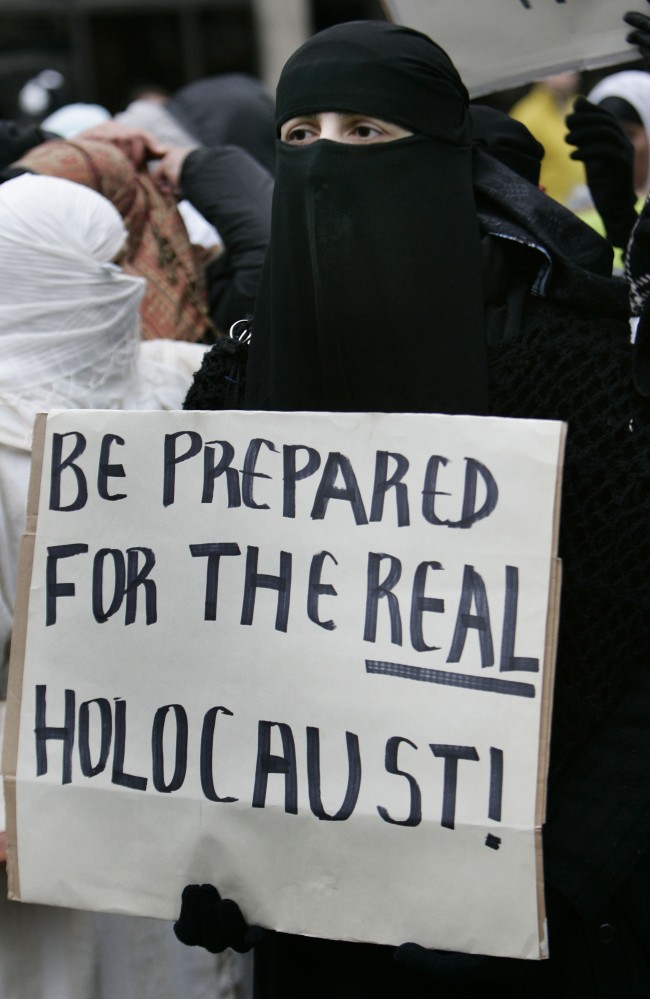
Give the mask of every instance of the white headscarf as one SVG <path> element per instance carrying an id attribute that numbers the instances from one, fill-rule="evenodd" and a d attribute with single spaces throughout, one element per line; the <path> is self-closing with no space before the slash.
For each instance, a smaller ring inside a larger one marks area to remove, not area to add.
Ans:
<path id="1" fill-rule="evenodd" d="M 111 262 L 122 248 L 127 235 L 122 219 L 113 205 L 96 191 L 66 180 L 43 176 L 24 175 L 0 186 L 0 442 L 29 449 L 34 414 L 56 408 L 121 409 L 133 388 L 139 344 L 139 307 L 145 288 L 145 280 L 125 274 Z"/>
<path id="2" fill-rule="evenodd" d="M 111 263 L 125 242 L 126 231 L 119 213 L 105 197 L 82 185 L 53 177 L 25 175 L 0 185 L 0 689 L 7 663 L 13 613 L 19 539 L 24 529 L 33 421 L 36 414 L 54 409 L 179 409 L 195 370 L 200 366 L 204 348 L 197 344 L 163 340 L 140 344 L 139 309 L 145 286 L 144 279 L 127 275 Z"/>
<path id="3" fill-rule="evenodd" d="M 650 144 L 650 74 L 643 71 L 631 70 L 612 74 L 599 82 L 591 91 L 587 99 L 593 103 L 598 104 L 605 99 L 612 97 L 620 98 L 628 102 L 634 109 L 638 115 L 647 134 Z M 650 189 L 650 168 L 645 186 Z"/>
<path id="4" fill-rule="evenodd" d="M 82 131 L 111 119 L 111 114 L 105 107 L 96 104 L 82 103 L 72 103 L 64 106 L 53 112 L 40 123 L 40 128 L 65 138 L 71 138 Z"/>

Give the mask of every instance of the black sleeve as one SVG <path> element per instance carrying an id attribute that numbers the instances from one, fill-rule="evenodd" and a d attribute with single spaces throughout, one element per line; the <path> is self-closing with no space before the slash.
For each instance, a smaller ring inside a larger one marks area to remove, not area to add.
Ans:
<path id="1" fill-rule="evenodd" d="M 233 322 L 252 313 L 262 264 L 270 236 L 271 207 L 273 184 L 272 176 L 243 150 L 235 146 L 198 149 L 189 154 L 184 163 L 181 175 L 181 192 L 218 231 L 226 249 L 207 269 L 211 318 L 222 331 L 227 332 Z"/>
<path id="2" fill-rule="evenodd" d="M 650 669 L 589 740 L 578 752 L 569 765 L 550 785 L 546 826 L 544 831 L 545 879 L 571 901 L 585 918 L 593 917 L 634 873 L 644 854 L 648 854 L 650 839 L 650 785 L 648 763 L 650 757 Z"/>

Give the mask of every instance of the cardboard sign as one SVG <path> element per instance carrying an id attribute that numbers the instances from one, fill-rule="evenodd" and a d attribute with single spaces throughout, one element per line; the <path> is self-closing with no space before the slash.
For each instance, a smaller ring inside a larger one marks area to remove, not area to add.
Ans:
<path id="1" fill-rule="evenodd" d="M 382 0 L 389 18 L 427 34 L 446 50 L 455 64 L 472 98 L 529 82 L 568 69 L 582 70 L 632 61 L 639 58 L 637 49 L 626 42 L 625 36 L 631 30 L 621 19 L 628 10 L 650 14 L 646 0 L 479 0 Z"/>
<path id="2" fill-rule="evenodd" d="M 430 947 L 533 958 L 545 956 L 540 836 L 543 818 L 557 596 L 557 513 L 564 426 L 557 423 L 425 415 L 85 412 L 54 413 L 37 423 L 28 529 L 23 548 L 5 750 L 11 891 L 20 900 L 175 918 L 185 883 L 210 882 L 239 902 L 248 921 L 288 932 L 391 944 L 412 940 Z"/>

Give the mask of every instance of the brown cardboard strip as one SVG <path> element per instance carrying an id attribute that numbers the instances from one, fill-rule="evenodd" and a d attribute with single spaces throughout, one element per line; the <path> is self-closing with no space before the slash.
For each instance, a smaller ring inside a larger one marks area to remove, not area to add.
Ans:
<path id="1" fill-rule="evenodd" d="M 36 418 L 33 437 L 31 469 L 27 503 L 26 529 L 21 542 L 18 562 L 16 599 L 13 625 L 2 763 L 6 814 L 8 893 L 9 899 L 20 900 L 20 888 L 17 839 L 16 802 L 16 778 L 19 737 L 19 727 L 28 613 L 28 602 L 31 579 L 43 460 L 46 420 L 46 414 L 39 414 Z"/>

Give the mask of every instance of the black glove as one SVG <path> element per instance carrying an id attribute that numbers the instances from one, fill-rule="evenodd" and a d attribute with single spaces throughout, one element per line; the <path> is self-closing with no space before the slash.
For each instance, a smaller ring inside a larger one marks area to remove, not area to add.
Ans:
<path id="1" fill-rule="evenodd" d="M 645 70 L 650 71 L 650 18 L 646 15 L 636 12 L 628 12 L 623 17 L 624 22 L 635 29 L 626 36 L 626 40 L 631 44 L 636 45 L 641 56 Z"/>
<path id="2" fill-rule="evenodd" d="M 414 943 L 404 943 L 394 951 L 395 960 L 409 969 L 433 980 L 438 984 L 448 986 L 455 985 L 461 987 L 468 984 L 490 983 L 523 981 L 534 969 L 535 962 L 510 958 L 500 958 L 427 949 Z"/>
<path id="3" fill-rule="evenodd" d="M 185 887 L 182 894 L 182 902 L 180 915 L 174 926 L 175 935 L 183 943 L 189 946 L 201 946 L 213 953 L 219 953 L 230 947 L 240 953 L 244 953 L 271 935 L 273 931 L 267 930 L 259 926 L 248 926 L 237 903 L 230 899 L 222 899 L 214 886 L 208 884 L 202 885 L 193 884 Z"/>
<path id="4" fill-rule="evenodd" d="M 549 987 L 552 981 L 560 980 L 566 971 L 566 961 L 570 965 L 579 948 L 585 932 L 577 911 L 564 895 L 547 883 L 545 887 L 546 910 L 550 934 L 550 950 L 556 961 L 495 957 L 427 949 L 414 943 L 405 943 L 394 951 L 395 960 L 417 973 L 448 987 L 455 986 L 453 993 L 461 992 L 466 985 L 492 984 L 497 987 L 488 994 L 499 993 L 499 983 L 512 984 L 523 997 L 530 989 L 536 995 L 543 994 L 538 990 L 545 982 Z M 553 995 L 551 988 L 542 993 Z"/>
<path id="5" fill-rule="evenodd" d="M 571 155 L 571 159 L 584 161 L 587 176 L 587 180 L 595 206 L 603 220 L 608 238 L 614 246 L 625 248 L 637 217 L 635 209 L 636 197 L 633 184 L 634 168 L 634 147 L 613 115 L 605 109 L 579 96 L 575 103 L 573 112 L 566 117 L 566 124 L 569 131 L 565 142 L 578 147 Z"/>

